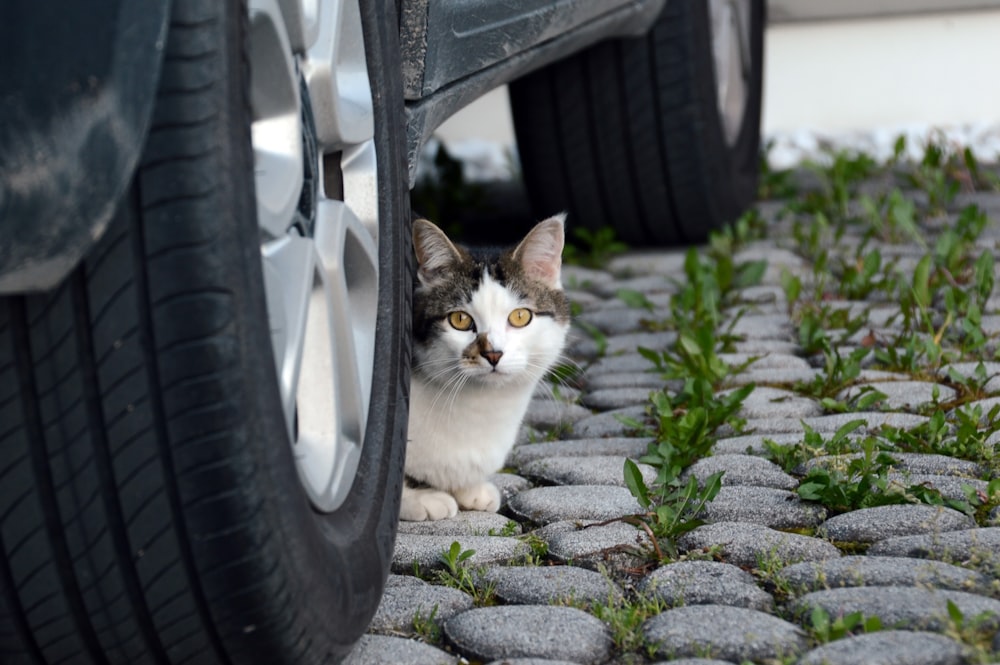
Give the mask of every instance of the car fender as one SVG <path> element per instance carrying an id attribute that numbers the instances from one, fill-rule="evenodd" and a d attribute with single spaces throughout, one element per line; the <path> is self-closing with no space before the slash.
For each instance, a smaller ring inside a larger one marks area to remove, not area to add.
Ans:
<path id="1" fill-rule="evenodd" d="M 5 0 L 0 9 L 0 294 L 50 289 L 64 279 L 101 235 L 114 214 L 135 171 L 151 120 L 164 52 L 170 0 L 104 0 L 95 3 L 72 0 Z"/>

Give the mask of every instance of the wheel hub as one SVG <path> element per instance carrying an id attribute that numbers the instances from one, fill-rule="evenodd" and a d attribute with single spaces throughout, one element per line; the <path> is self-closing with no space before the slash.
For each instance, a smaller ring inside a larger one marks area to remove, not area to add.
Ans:
<path id="1" fill-rule="evenodd" d="M 252 131 L 262 260 L 271 337 L 283 413 L 301 484 L 315 509 L 325 513 L 337 509 L 345 500 L 356 474 L 366 427 L 371 389 L 378 290 L 378 226 L 373 111 L 357 0 L 250 0 L 250 48 Z"/>

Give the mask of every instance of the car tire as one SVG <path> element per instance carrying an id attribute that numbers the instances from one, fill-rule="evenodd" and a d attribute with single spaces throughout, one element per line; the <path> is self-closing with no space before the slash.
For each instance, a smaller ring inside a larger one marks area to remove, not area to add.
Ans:
<path id="1" fill-rule="evenodd" d="M 702 2 L 670 2 L 646 37 L 607 41 L 511 83 L 510 99 L 524 181 L 537 217 L 566 209 L 570 222 L 592 230 L 612 225 L 623 240 L 634 245 L 673 245 L 705 241 L 710 231 L 732 221 L 755 199 L 759 157 L 764 15 L 764 0 L 713 0 Z"/>
<path id="2" fill-rule="evenodd" d="M 351 233 L 372 232 L 375 282 L 366 285 L 356 309 L 371 314 L 372 353 L 355 355 L 371 388 L 361 425 L 337 412 L 330 427 L 350 430 L 357 452 L 340 477 L 340 496 L 314 496 L 299 454 L 300 407 L 283 387 L 273 327 L 285 322 L 270 295 L 264 239 L 275 240 L 258 222 L 260 177 L 255 122 L 263 114 L 251 84 L 255 25 L 243 3 L 229 0 L 174 0 L 153 122 L 135 180 L 102 238 L 65 282 L 51 292 L 0 298 L 0 663 L 128 663 L 299 664 L 337 662 L 350 651 L 378 607 L 393 551 L 401 487 L 407 413 L 411 274 L 401 90 L 392 0 L 359 3 L 372 96 L 365 150 L 303 140 L 305 156 L 324 161 L 330 198 L 314 197 L 343 218 L 352 216 L 348 196 L 354 189 L 383 223 L 347 223 L 343 261 L 353 261 Z M 287 232 L 317 245 L 323 221 L 306 202 L 296 207 Z M 357 342 L 358 327 L 342 326 L 335 305 L 327 309 L 335 362 L 340 343 Z M 350 306 L 354 297 L 352 265 L 323 266 L 319 273 L 340 276 Z M 341 154 L 367 155 L 365 170 L 335 178 Z"/>

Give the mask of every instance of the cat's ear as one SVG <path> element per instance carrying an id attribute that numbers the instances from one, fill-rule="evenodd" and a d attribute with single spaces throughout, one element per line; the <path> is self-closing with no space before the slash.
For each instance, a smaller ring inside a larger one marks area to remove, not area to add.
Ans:
<path id="1" fill-rule="evenodd" d="M 457 248 L 437 226 L 425 219 L 418 219 L 413 222 L 413 244 L 418 264 L 418 277 L 422 284 L 430 284 L 442 278 L 449 266 L 460 260 L 460 254 Z"/>
<path id="2" fill-rule="evenodd" d="M 553 289 L 561 289 L 561 256 L 564 245 L 564 232 L 565 213 L 560 213 L 537 224 L 520 243 L 514 251 L 514 257 L 519 261 L 526 276 L 540 282 Z"/>

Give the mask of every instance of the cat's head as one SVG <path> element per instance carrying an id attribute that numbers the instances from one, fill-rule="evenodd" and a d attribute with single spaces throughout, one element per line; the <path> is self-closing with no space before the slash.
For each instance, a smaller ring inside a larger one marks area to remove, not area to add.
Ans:
<path id="1" fill-rule="evenodd" d="M 561 286 L 561 257 L 564 241 L 564 215 L 558 215 L 538 223 L 515 248 L 502 251 L 464 248 L 453 244 L 438 227 L 426 220 L 414 221 L 413 239 L 418 265 L 418 281 L 414 296 L 414 373 L 425 380 L 442 384 L 461 381 L 474 385 L 532 384 L 559 360 L 569 326 L 569 307 Z"/>

